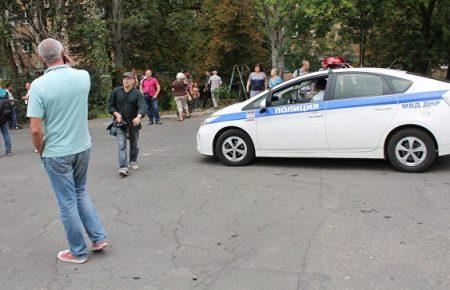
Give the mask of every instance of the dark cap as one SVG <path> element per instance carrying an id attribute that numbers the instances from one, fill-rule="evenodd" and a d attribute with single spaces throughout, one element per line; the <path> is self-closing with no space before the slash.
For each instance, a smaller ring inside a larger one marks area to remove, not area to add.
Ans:
<path id="1" fill-rule="evenodd" d="M 134 74 L 131 72 L 125 72 L 122 77 L 125 78 L 126 77 L 135 79 L 134 78 Z"/>

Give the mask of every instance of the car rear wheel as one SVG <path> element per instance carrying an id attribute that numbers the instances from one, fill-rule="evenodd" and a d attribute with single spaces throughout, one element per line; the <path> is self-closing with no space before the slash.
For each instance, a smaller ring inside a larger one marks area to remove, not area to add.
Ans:
<path id="1" fill-rule="evenodd" d="M 427 170 L 433 163 L 436 157 L 436 149 L 432 138 L 425 132 L 418 129 L 411 128 L 402 130 L 394 134 L 390 139 L 388 145 L 388 151 L 387 153 L 390 163 L 398 170 L 406 172 L 421 172 Z"/>
<path id="2" fill-rule="evenodd" d="M 254 147 L 252 141 L 248 135 L 242 131 L 235 129 L 231 129 L 221 134 L 216 143 L 215 150 L 216 155 L 221 162 L 229 166 L 241 166 L 249 164 L 253 160 L 255 155 L 254 151 Z"/>

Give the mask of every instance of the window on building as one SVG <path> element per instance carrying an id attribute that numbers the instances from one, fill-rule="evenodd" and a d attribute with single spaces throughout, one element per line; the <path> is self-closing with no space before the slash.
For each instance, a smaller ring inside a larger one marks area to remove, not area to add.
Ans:
<path id="1" fill-rule="evenodd" d="M 32 53 L 33 51 L 33 45 L 31 41 L 24 40 L 22 41 L 21 42 L 22 48 L 22 52 L 25 53 Z"/>

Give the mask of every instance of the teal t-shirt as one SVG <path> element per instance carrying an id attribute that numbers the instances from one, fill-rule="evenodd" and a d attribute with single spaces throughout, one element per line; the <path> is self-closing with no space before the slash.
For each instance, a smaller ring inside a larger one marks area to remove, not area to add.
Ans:
<path id="1" fill-rule="evenodd" d="M 90 77 L 88 72 L 83 70 L 78 70 L 71 68 L 67 65 L 59 65 L 51 67 L 45 71 L 44 75 L 33 81 L 29 93 L 29 102 L 27 110 L 27 117 L 31 118 L 34 117 L 43 119 L 44 133 L 44 146 L 43 157 L 63 157 L 83 152 L 91 147 L 91 139 L 88 127 L 88 96 L 90 88 Z"/>

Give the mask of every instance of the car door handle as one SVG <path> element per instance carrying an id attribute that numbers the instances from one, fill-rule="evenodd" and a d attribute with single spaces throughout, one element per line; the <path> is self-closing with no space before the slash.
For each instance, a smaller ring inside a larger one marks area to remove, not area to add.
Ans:
<path id="1" fill-rule="evenodd" d="M 314 113 L 310 113 L 308 116 L 308 118 L 319 118 L 324 116 L 324 114 L 320 112 L 316 112 Z"/>
<path id="2" fill-rule="evenodd" d="M 380 107 L 375 109 L 375 110 L 379 111 L 383 111 L 392 110 L 392 107 Z"/>

